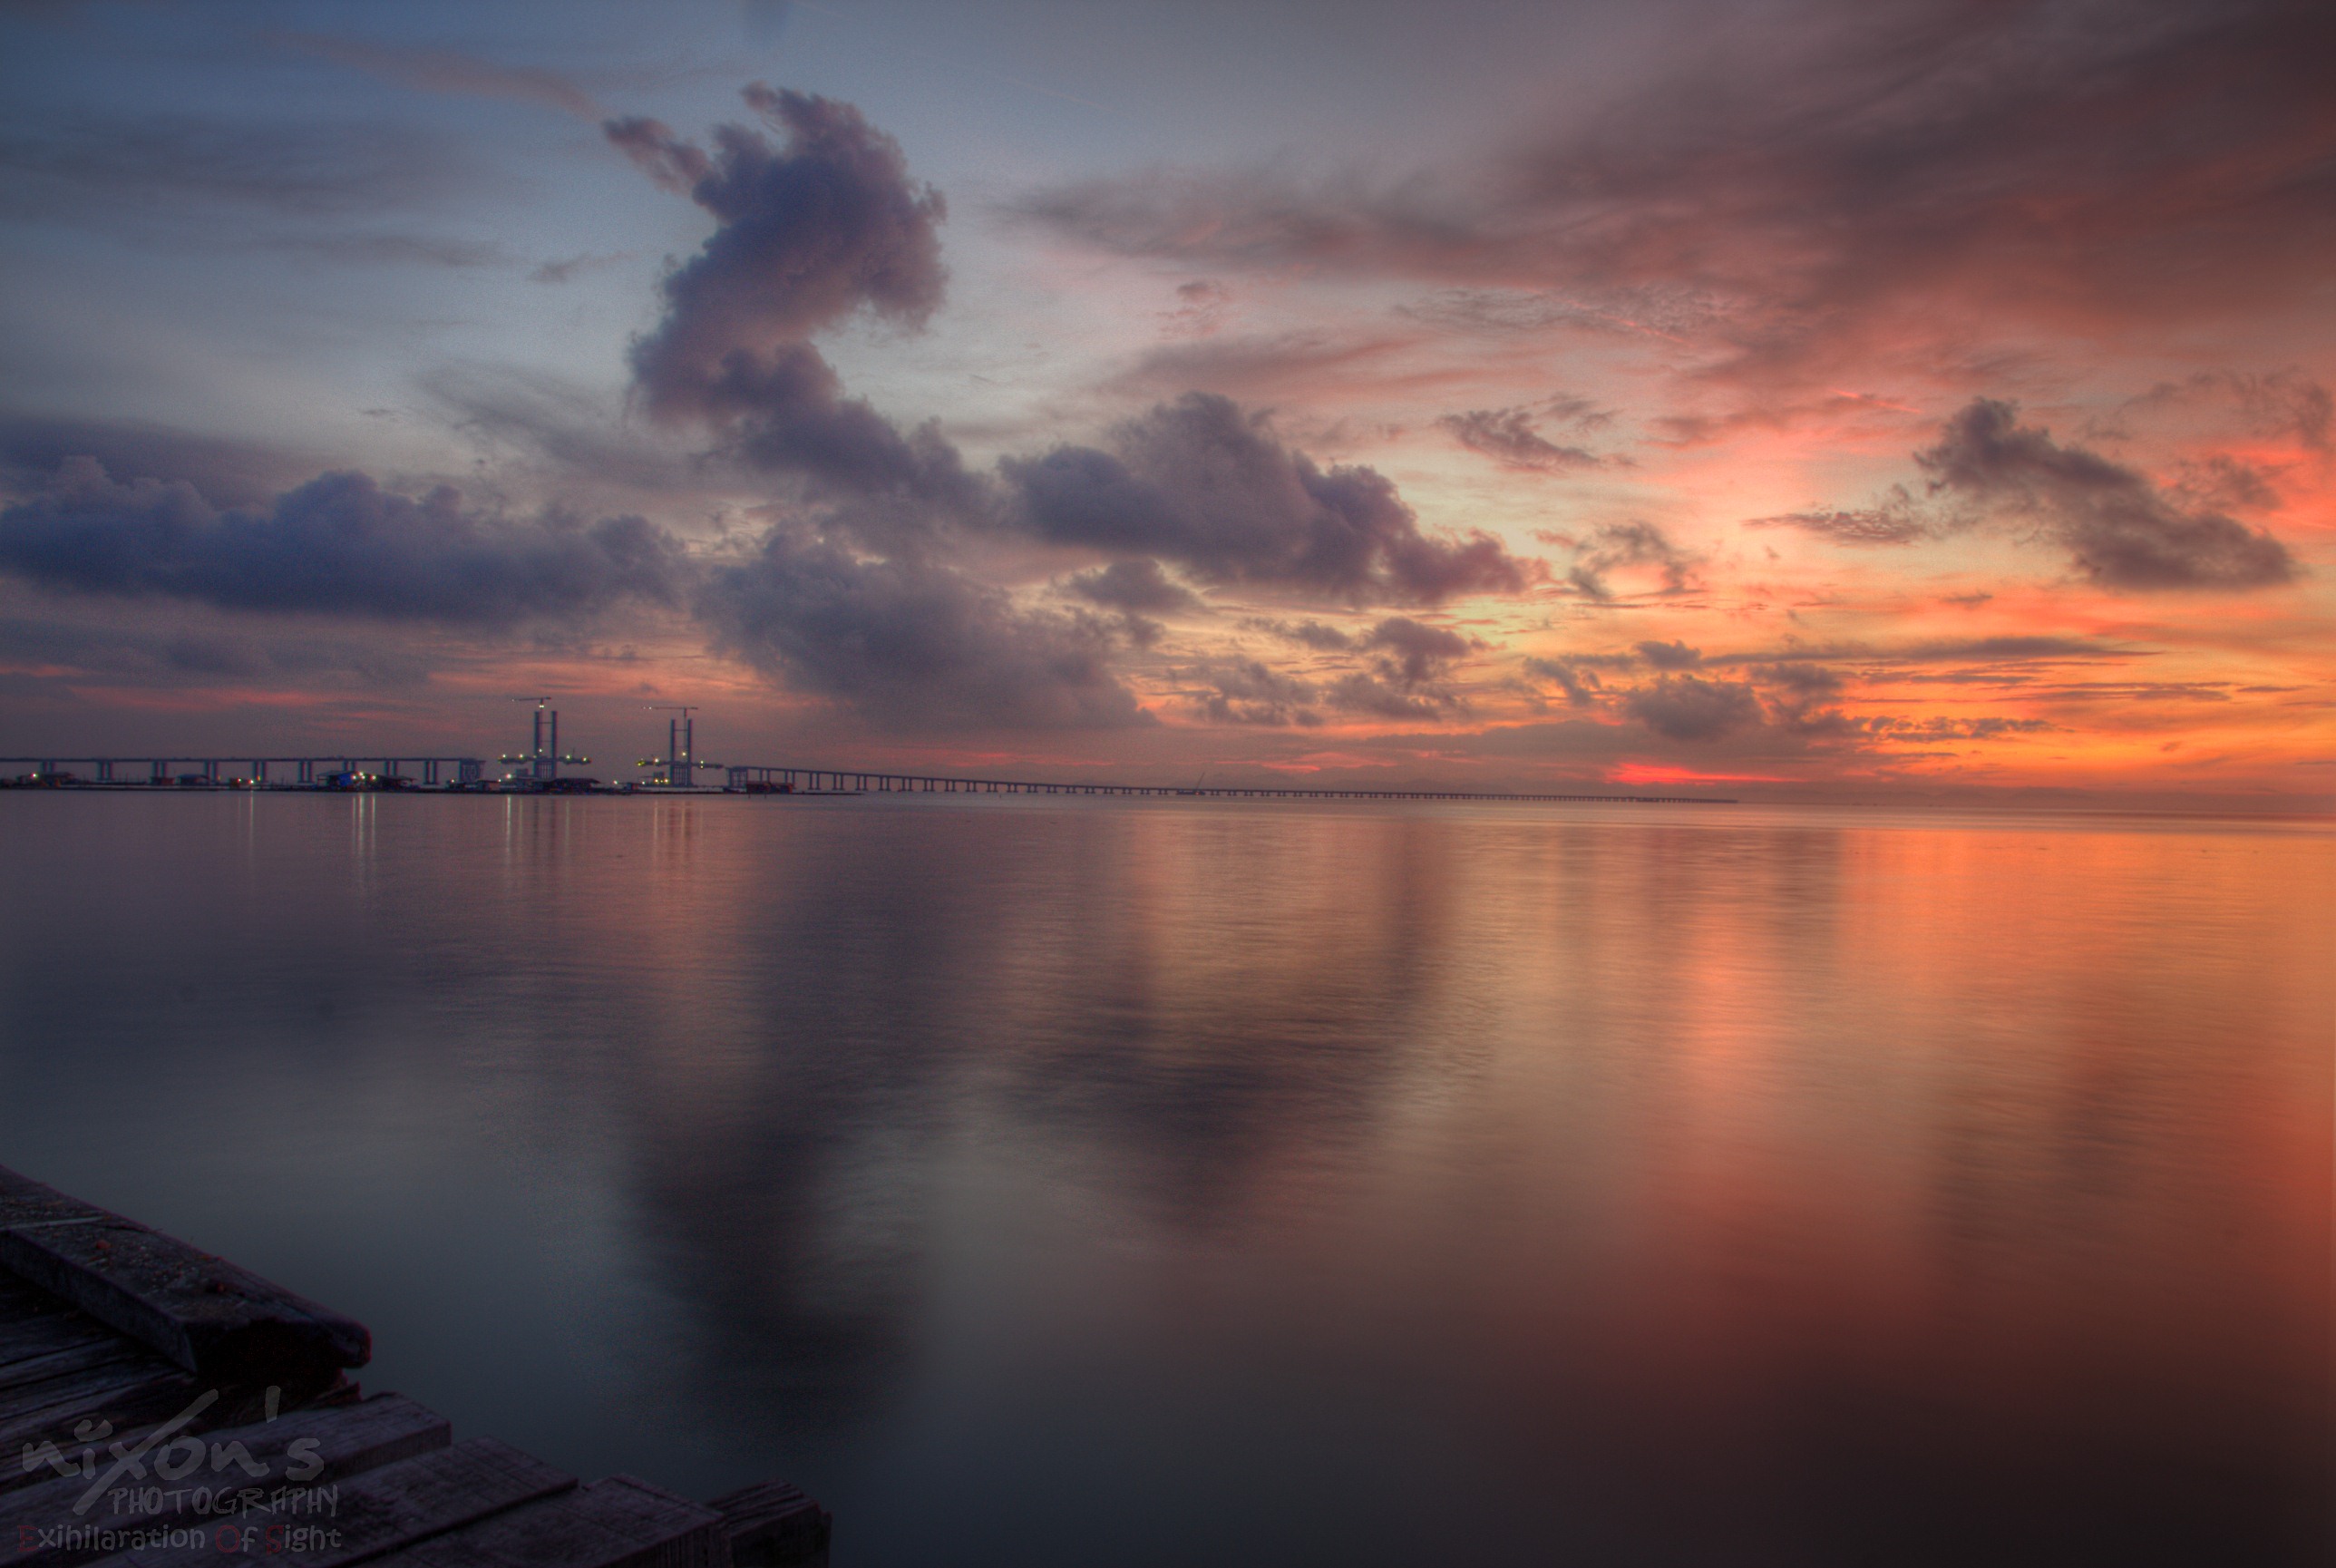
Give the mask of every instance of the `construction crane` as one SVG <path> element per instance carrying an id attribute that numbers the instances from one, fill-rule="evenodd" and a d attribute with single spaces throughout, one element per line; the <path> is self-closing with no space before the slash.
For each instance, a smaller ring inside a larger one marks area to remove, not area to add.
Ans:
<path id="1" fill-rule="evenodd" d="M 674 715 L 668 725 L 668 751 L 666 758 L 644 758 L 636 765 L 663 770 L 663 784 L 676 787 L 694 787 L 694 770 L 700 767 L 715 768 L 724 765 L 696 759 L 694 751 L 694 722 L 690 716 L 698 710 L 695 705 L 651 705 L 652 711 L 666 711 Z"/>
<path id="2" fill-rule="evenodd" d="M 558 711 L 550 707 L 550 696 L 513 696 L 511 701 L 535 704 L 530 752 L 521 755 L 504 755 L 500 760 L 503 765 L 527 765 L 529 779 L 542 782 L 556 781 L 560 765 L 589 765 L 590 758 L 580 755 L 563 755 L 559 750 Z"/>

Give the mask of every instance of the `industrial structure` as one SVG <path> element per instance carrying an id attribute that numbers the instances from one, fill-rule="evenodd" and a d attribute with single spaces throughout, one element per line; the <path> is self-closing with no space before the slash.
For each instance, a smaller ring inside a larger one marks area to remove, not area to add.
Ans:
<path id="1" fill-rule="evenodd" d="M 534 703 L 531 748 L 527 754 L 519 755 L 506 755 L 500 760 L 506 765 L 525 765 L 527 771 L 521 777 L 540 785 L 554 785 L 560 782 L 559 769 L 563 763 L 571 765 L 589 765 L 589 757 L 579 755 L 563 755 L 559 748 L 559 712 L 550 706 L 550 696 L 521 697 L 511 700 Z"/>
<path id="2" fill-rule="evenodd" d="M 486 763 L 479 757 L 360 755 L 344 754 L 306 756 L 74 756 L 54 753 L 44 756 L 0 757 L 0 770 L 30 765 L 28 772 L 11 782 L 22 784 L 57 786 L 69 785 L 345 789 L 355 788 L 477 788 L 483 783 Z M 85 775 L 73 770 L 77 765 L 92 770 Z"/>
<path id="3" fill-rule="evenodd" d="M 719 769 L 723 765 L 706 762 L 696 757 L 694 751 L 694 706 L 674 705 L 653 705 L 653 711 L 667 711 L 675 716 L 668 721 L 668 748 L 665 758 L 642 758 L 636 765 L 657 770 L 647 783 L 649 787 L 674 789 L 696 789 L 696 774 L 699 768 Z"/>

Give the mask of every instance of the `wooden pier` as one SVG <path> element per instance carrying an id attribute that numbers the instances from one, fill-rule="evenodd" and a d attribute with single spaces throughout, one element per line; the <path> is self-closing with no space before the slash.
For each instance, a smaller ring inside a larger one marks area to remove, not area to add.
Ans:
<path id="1" fill-rule="evenodd" d="M 161 1568 L 255 1559 L 323 1568 L 373 1563 L 390 1568 L 723 1568 L 825 1562 L 830 1517 L 795 1488 L 771 1482 L 703 1505 L 626 1475 L 586 1484 L 489 1437 L 456 1441 L 446 1419 L 394 1392 L 365 1396 L 347 1375 L 370 1359 L 365 1328 L 187 1244 L 0 1167 L 0 1556 L 44 1567 Z"/>

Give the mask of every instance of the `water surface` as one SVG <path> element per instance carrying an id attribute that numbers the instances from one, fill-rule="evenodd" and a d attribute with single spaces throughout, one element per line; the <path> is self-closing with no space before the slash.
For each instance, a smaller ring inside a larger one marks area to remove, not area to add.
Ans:
<path id="1" fill-rule="evenodd" d="M 635 800 L 12 794 L 0 796 L 0 1161 L 162 1226 L 368 1321 L 379 1350 L 365 1376 L 580 1473 L 633 1472 L 700 1497 L 770 1475 L 798 1481 L 837 1512 L 837 1564 L 2320 1563 L 2329 1545 L 2331 1030 L 2336 1030 L 2336 839 L 2323 823 L 1781 810 L 936 798 Z"/>

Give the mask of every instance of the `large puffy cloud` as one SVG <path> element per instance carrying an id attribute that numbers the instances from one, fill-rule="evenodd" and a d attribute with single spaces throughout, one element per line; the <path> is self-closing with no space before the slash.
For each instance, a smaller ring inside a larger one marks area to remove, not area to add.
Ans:
<path id="1" fill-rule="evenodd" d="M 719 220 L 714 235 L 663 283 L 665 316 L 631 350 L 635 390 L 654 419 L 706 427 L 724 454 L 757 469 L 809 479 L 817 505 L 772 533 L 752 560 L 715 568 L 696 603 L 717 644 L 797 689 L 848 702 L 888 726 L 1071 726 L 1137 723 L 1145 716 L 1109 667 L 1119 640 L 1148 643 L 1160 629 L 1138 613 L 1193 609 L 1200 600 L 1162 570 L 1166 560 L 1202 582 L 1253 584 L 1350 602 L 1435 602 L 1460 593 L 1523 588 L 1530 570 L 1491 538 L 1431 539 L 1384 477 L 1365 467 L 1320 467 L 1224 398 L 1192 395 L 1114 430 L 1108 450 L 1072 447 L 1001 464 L 999 480 L 972 473 L 934 425 L 906 432 L 845 390 L 810 337 L 859 312 L 919 326 L 941 300 L 940 197 L 911 180 L 900 148 L 845 104 L 755 87 L 746 98 L 783 142 L 744 126 L 720 128 L 709 152 L 650 120 L 609 121 L 606 135 L 663 186 L 686 193 Z M 1004 529 L 1116 559 L 1061 583 L 1064 592 L 1122 612 L 1114 618 L 1028 611 L 944 561 L 974 557 Z"/>
<path id="2" fill-rule="evenodd" d="M 1264 419 L 1218 395 L 1194 392 L 1114 428 L 1105 448 L 1066 445 L 1036 459 L 1006 459 L 1000 469 L 1015 493 L 1013 513 L 1023 527 L 1053 542 L 1171 560 L 1204 580 L 1294 589 L 1351 602 L 1431 603 L 1468 592 L 1518 592 L 1531 580 L 1532 569 L 1487 534 L 1449 540 L 1426 535 L 1391 482 L 1368 466 L 1321 466 L 1276 439 Z"/>
<path id="3" fill-rule="evenodd" d="M 1692 668 L 1703 662 L 1701 651 L 1680 641 L 1667 642 L 1646 640 L 1636 644 L 1635 651 L 1645 662 L 1660 670 L 1675 671 Z"/>
<path id="4" fill-rule="evenodd" d="M 596 613 L 624 601 L 677 603 L 685 584 L 686 563 L 677 543 L 637 515 L 586 522 L 557 513 L 520 521 L 469 510 L 453 489 L 441 486 L 417 500 L 384 491 L 360 472 L 328 473 L 280 495 L 265 507 L 220 511 L 187 482 L 114 482 L 92 458 L 69 459 L 47 491 L 0 511 L 0 570 L 50 588 L 122 596 L 167 596 L 234 609 L 339 613 L 491 628 L 537 617 L 573 617 Z"/>
<path id="5" fill-rule="evenodd" d="M 2249 589 L 2285 582 L 2299 574 L 2297 562 L 2281 541 L 2218 512 L 2181 509 L 2144 475 L 2080 447 L 2060 445 L 2040 428 L 2020 425 L 2012 404 L 1981 398 L 1953 416 L 1940 443 L 1916 454 L 1916 463 L 1931 475 L 1932 489 L 2001 513 L 2035 521 L 2068 550 L 2078 570 L 2097 584 L 2117 589 Z"/>
<path id="6" fill-rule="evenodd" d="M 709 152 L 649 119 L 608 121 L 607 136 L 663 186 L 686 192 L 720 224 L 700 250 L 664 281 L 665 316 L 631 350 L 635 386 L 654 418 L 705 424 L 725 454 L 764 470 L 808 477 L 829 505 L 822 527 L 876 549 L 915 554 L 944 530 L 1007 527 L 1118 558 L 1130 574 L 1173 562 L 1204 583 L 1251 584 L 1356 603 L 1434 603 L 1463 593 L 1517 591 L 1533 572 L 1490 536 L 1430 537 L 1386 477 L 1364 466 L 1322 466 L 1276 439 L 1264 420 L 1221 396 L 1192 393 L 1113 429 L 1104 447 L 1070 446 L 1000 463 L 1001 484 L 971 471 L 933 424 L 906 432 L 864 402 L 849 396 L 809 337 L 860 311 L 915 326 L 940 303 L 944 277 L 939 248 L 939 195 L 911 180 L 900 147 L 843 103 L 755 86 L 746 99 L 784 142 L 745 126 L 722 126 Z M 1104 585 L 1124 597 L 1133 577 Z"/>
<path id="7" fill-rule="evenodd" d="M 1215 723 L 1278 726 L 1313 726 L 1322 724 L 1321 716 L 1310 706 L 1319 695 L 1310 684 L 1271 667 L 1257 659 L 1232 659 L 1209 664 L 1189 674 L 1207 686 L 1195 700 L 1202 715 Z"/>
<path id="8" fill-rule="evenodd" d="M 801 473 L 850 493 L 900 489 L 962 500 L 967 483 L 954 452 L 931 431 L 905 434 L 863 401 L 846 397 L 833 371 L 807 339 L 861 311 L 905 326 L 920 326 L 941 300 L 946 278 L 937 230 L 946 208 L 939 192 L 910 180 L 900 147 L 847 103 L 754 84 L 745 98 L 783 142 L 735 123 L 717 128 L 711 154 L 647 118 L 612 120 L 604 128 L 608 139 L 662 185 L 686 192 L 718 221 L 698 252 L 663 280 L 664 317 L 630 351 L 635 383 L 652 418 L 701 422 L 715 432 L 732 454 L 759 467 Z"/>
<path id="9" fill-rule="evenodd" d="M 136 422 L 41 415 L 0 411 L 0 492 L 20 495 L 37 493 L 49 486 L 70 457 L 93 458 L 109 474 L 123 479 L 176 479 L 194 483 L 215 504 L 260 504 L 317 471 L 317 463 L 254 442 L 225 440 Z"/>
<path id="10" fill-rule="evenodd" d="M 1526 677 L 1547 680 L 1556 686 L 1570 706 L 1580 708 L 1595 707 L 1604 697 L 1603 682 L 1596 670 L 1577 660 L 1528 657 L 1522 662 Z"/>
<path id="11" fill-rule="evenodd" d="M 1708 679 L 1688 674 L 1667 674 L 1626 694 L 1622 701 L 1623 712 L 1668 739 L 1689 742 L 1711 741 L 1763 722 L 1763 712 L 1754 689 L 1745 683 Z"/>
<path id="12" fill-rule="evenodd" d="M 1360 647 L 1384 650 L 1380 669 L 1387 678 L 1411 690 L 1441 678 L 1452 665 L 1467 657 L 1473 647 L 1465 636 L 1399 616 L 1382 620 L 1361 639 Z"/>
<path id="13" fill-rule="evenodd" d="M 1123 611 L 1163 614 L 1193 610 L 1202 607 L 1200 598 L 1165 575 L 1157 562 L 1147 558 L 1117 561 L 1094 571 L 1074 575 L 1061 585 L 1066 591 L 1096 604 Z"/>
<path id="14" fill-rule="evenodd" d="M 1358 648 L 1375 651 L 1372 671 L 1349 674 L 1332 685 L 1327 696 L 1334 706 L 1388 718 L 1433 718 L 1465 706 L 1462 697 L 1445 682 L 1455 666 L 1473 652 L 1473 645 L 1461 634 L 1398 616 L 1383 619 L 1353 643 Z"/>
<path id="15" fill-rule="evenodd" d="M 1021 611 L 1004 595 L 942 565 L 915 559 L 865 560 L 831 541 L 779 528 L 750 559 L 714 569 L 696 605 L 720 648 L 782 677 L 793 688 L 845 701 L 876 722 L 893 727 L 1019 728 L 1101 727 L 1145 722 L 1149 717 L 1109 668 L 1114 646 L 1109 628 L 1094 618 Z"/>
<path id="16" fill-rule="evenodd" d="M 2136 470 L 2081 446 L 2059 443 L 2046 429 L 2020 424 L 2015 404 L 1980 397 L 1945 422 L 1939 443 L 1914 453 L 1915 463 L 1930 476 L 1924 497 L 1895 485 L 1875 505 L 1860 509 L 1808 511 L 1752 521 L 1751 527 L 1790 526 L 1850 544 L 1904 545 L 1977 526 L 2001 524 L 2033 531 L 2067 550 L 2080 574 L 2103 588 L 2122 591 L 2259 589 L 2291 581 L 2302 570 L 2283 542 L 2209 507 L 2186 503 Z M 2231 477 L 2210 463 L 2203 472 L 2233 489 Z"/>
<path id="17" fill-rule="evenodd" d="M 1344 178 L 1309 188 L 1273 175 L 1149 175 L 1056 189 L 1021 203 L 1025 218 L 1109 250 L 1198 267 L 1394 277 L 1501 290 L 1583 324 L 1704 335 L 1753 372 L 1812 366 L 1885 323 L 1952 352 L 1967 324 L 2084 326 L 2201 317 L 2307 299 L 2321 285 L 2336 219 L 2329 179 L 2336 122 L 2326 112 L 2325 63 L 2336 54 L 2336 10 L 2305 0 L 2177 0 L 2140 9 L 2120 0 L 1971 5 L 1958 0 L 1810 0 L 1784 15 L 1747 10 L 1729 44 L 1689 55 L 1699 63 L 1562 131 L 1470 168 L 1379 186 Z"/>

